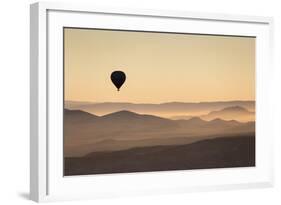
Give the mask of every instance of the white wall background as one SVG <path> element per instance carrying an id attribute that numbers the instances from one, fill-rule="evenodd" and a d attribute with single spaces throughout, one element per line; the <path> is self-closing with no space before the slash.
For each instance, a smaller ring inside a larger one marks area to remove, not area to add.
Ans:
<path id="1" fill-rule="evenodd" d="M 0 103 L 0 204 L 33 204 L 28 200 L 29 184 L 29 4 L 35 2 L 28 0 L 1 0 L 0 9 Z M 199 11 L 239 14 L 269 16 L 273 16 L 275 21 L 275 45 L 274 49 L 275 53 L 275 80 L 274 78 L 276 96 L 274 103 L 275 114 L 274 118 L 275 130 L 275 162 L 276 184 L 274 188 L 200 193 L 190 193 L 184 194 L 140 197 L 76 202 L 66 202 L 66 204 L 120 204 L 124 205 L 129 204 L 212 204 L 220 205 L 221 204 L 235 205 L 240 204 L 281 204 L 281 171 L 280 166 L 281 146 L 281 128 L 281 66 L 280 60 L 281 54 L 281 10 L 280 1 L 276 0 L 182 0 L 98 0 L 92 0 L 91 2 L 101 6 L 142 8 Z"/>

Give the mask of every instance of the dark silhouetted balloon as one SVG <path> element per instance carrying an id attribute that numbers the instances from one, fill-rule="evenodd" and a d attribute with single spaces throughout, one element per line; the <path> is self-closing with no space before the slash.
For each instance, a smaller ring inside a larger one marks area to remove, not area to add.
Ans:
<path id="1" fill-rule="evenodd" d="M 111 76 L 111 80 L 112 82 L 116 87 L 118 91 L 119 91 L 119 90 L 125 81 L 126 80 L 126 76 L 124 72 L 122 71 L 116 71 L 112 72 Z"/>

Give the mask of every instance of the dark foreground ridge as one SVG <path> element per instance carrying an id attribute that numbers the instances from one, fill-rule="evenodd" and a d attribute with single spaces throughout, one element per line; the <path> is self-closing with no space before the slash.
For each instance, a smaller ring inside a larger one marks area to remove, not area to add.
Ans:
<path id="1" fill-rule="evenodd" d="M 213 139 L 204 140 L 190 144 L 184 145 L 154 146 L 152 147 L 142 147 L 119 151 L 105 152 L 94 152 L 82 157 L 65 158 L 64 165 L 65 171 L 64 176 L 75 175 L 102 174 L 117 173 L 142 172 L 153 171 L 183 170 L 198 169 L 219 168 L 242 167 L 246 167 L 255 166 L 255 136 L 238 136 L 236 137 L 224 137 Z"/>

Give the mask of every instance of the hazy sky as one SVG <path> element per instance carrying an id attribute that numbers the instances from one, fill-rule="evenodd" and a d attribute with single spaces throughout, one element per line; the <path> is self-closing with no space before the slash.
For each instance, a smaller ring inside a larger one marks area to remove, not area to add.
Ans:
<path id="1" fill-rule="evenodd" d="M 140 32 L 93 30 L 87 29 L 65 29 L 65 100 L 103 102 L 124 102 L 147 103 L 158 103 L 176 101 L 188 102 L 242 100 L 255 100 L 255 38 L 199 35 L 175 34 Z M 127 80 L 118 92 L 110 80 L 110 76 L 113 70 L 123 70 L 126 74 Z"/>

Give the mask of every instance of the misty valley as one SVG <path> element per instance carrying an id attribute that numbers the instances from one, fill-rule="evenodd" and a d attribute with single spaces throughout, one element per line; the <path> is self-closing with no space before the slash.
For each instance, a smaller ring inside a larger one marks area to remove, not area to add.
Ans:
<path id="1" fill-rule="evenodd" d="M 190 103 L 139 104 L 125 103 L 98 103 L 76 102 L 66 102 L 64 112 L 64 172 L 65 176 L 74 175 L 118 173 L 153 171 L 181 170 L 215 168 L 240 167 L 255 166 L 255 101 L 230 101 L 228 102 Z"/>

